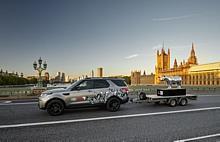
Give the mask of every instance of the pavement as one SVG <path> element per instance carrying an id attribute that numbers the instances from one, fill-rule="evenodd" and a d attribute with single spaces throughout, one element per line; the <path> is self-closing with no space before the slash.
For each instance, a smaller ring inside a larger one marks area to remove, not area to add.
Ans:
<path id="1" fill-rule="evenodd" d="M 5 100 L 0 102 L 0 142 L 9 141 L 53 141 L 96 142 L 151 142 L 180 142 L 189 141 L 220 142 L 220 95 L 214 96 L 205 95 L 203 96 L 199 96 L 197 101 L 189 101 L 188 106 L 181 106 L 171 107 L 162 104 L 160 105 L 145 103 L 129 103 L 122 105 L 120 110 L 117 112 L 109 112 L 105 109 L 96 107 L 92 108 L 75 109 L 65 110 L 64 114 L 60 116 L 49 116 L 46 111 L 38 109 L 36 99 L 30 100 L 9 101 Z"/>

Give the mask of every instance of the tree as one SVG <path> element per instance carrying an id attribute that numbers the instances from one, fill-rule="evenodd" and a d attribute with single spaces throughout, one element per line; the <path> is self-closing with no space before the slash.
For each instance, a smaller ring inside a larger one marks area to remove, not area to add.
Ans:
<path id="1" fill-rule="evenodd" d="M 1 74 L 0 79 L 0 85 L 20 85 L 29 84 L 30 82 L 25 78 L 23 78 L 15 76 L 2 76 Z M 33 82 L 34 82 L 33 85 L 35 83 L 35 79 Z"/>
<path id="2" fill-rule="evenodd" d="M 31 84 L 37 84 L 37 78 L 33 78 L 29 80 L 28 83 Z"/>

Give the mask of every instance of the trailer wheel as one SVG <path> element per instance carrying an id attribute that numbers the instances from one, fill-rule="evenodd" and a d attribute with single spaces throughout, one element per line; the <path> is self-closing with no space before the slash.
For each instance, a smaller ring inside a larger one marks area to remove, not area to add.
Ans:
<path id="1" fill-rule="evenodd" d="M 146 94 L 143 92 L 142 91 L 139 95 L 140 100 L 146 100 Z"/>
<path id="2" fill-rule="evenodd" d="M 179 105 L 184 106 L 186 106 L 188 104 L 188 100 L 186 98 L 182 98 L 179 103 Z"/>
<path id="3" fill-rule="evenodd" d="M 174 107 L 178 104 L 177 103 L 176 99 L 171 99 L 169 101 L 169 105 L 172 107 Z"/>

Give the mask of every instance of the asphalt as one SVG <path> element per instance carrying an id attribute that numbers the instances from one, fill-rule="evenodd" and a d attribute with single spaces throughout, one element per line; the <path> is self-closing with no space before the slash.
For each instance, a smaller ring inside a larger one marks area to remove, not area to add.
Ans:
<path id="1" fill-rule="evenodd" d="M 220 109 L 216 109 L 210 110 L 188 112 L 145 116 L 111 119 L 70 123 L 65 123 L 46 125 L 29 126 L 25 127 L 4 128 L 0 128 L 0 141 L 76 141 L 92 141 L 97 142 L 110 141 L 128 142 L 139 141 L 161 141 L 161 142 L 181 140 L 203 136 L 211 135 L 220 133 Z M 156 113 L 165 112 L 196 109 L 203 108 L 220 107 L 220 96 L 200 96 L 197 101 L 190 101 L 188 105 L 183 107 L 182 106 L 172 107 L 165 105 L 159 105 L 144 103 L 130 103 L 122 105 L 120 111 L 116 112 L 109 112 L 102 108 L 90 108 L 66 110 L 63 115 L 54 117 L 55 116 L 49 116 L 46 111 L 39 110 L 35 101 L 27 102 L 29 101 L 0 103 L 0 126 L 7 125 L 20 124 L 35 123 L 61 121 L 94 118 L 140 114 Z M 196 141 L 220 141 L 220 136 L 202 139 Z"/>

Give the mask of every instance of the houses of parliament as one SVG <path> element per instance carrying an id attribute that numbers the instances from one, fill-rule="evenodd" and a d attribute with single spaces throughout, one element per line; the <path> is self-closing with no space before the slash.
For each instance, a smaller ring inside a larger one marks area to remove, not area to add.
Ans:
<path id="1" fill-rule="evenodd" d="M 172 68 L 170 64 L 171 63 L 170 59 L 171 53 L 169 48 L 166 54 L 166 52 L 163 47 L 160 52 L 157 50 L 156 60 L 155 73 L 153 74 L 148 75 L 147 76 L 145 72 L 141 76 L 141 71 L 132 71 L 131 74 L 131 84 L 133 85 L 146 84 L 160 84 L 164 83 L 160 81 L 160 77 L 163 76 L 181 76 L 182 78 L 182 84 L 185 85 L 220 85 L 220 62 L 217 62 L 205 64 L 198 64 L 198 60 L 195 51 L 195 45 L 196 44 L 192 43 L 191 51 L 189 56 L 187 60 L 186 61 L 184 60 L 182 61 L 178 64 L 176 59 L 175 58 Z"/>

